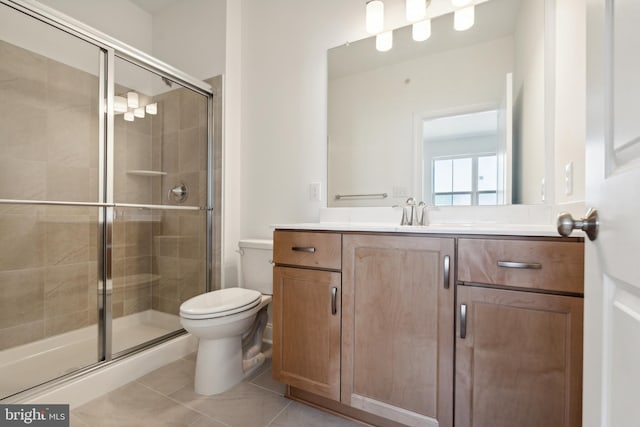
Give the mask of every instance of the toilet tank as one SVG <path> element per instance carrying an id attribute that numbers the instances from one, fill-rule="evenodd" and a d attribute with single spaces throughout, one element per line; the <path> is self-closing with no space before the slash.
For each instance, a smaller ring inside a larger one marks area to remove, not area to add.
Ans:
<path id="1" fill-rule="evenodd" d="M 273 258 L 273 240 L 249 239 L 244 239 L 239 241 L 238 245 L 240 254 L 241 287 L 256 290 L 266 295 L 272 295 L 273 291 L 273 266 L 272 262 Z"/>

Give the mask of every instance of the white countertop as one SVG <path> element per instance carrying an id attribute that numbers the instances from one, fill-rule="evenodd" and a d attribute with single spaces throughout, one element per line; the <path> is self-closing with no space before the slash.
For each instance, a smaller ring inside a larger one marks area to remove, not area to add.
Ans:
<path id="1" fill-rule="evenodd" d="M 492 235 L 560 237 L 555 226 L 549 225 L 507 224 L 485 223 L 466 223 L 432 224 L 425 226 L 402 226 L 390 223 L 355 223 L 322 222 L 318 223 L 273 224 L 274 229 L 332 231 L 402 233 L 425 234 L 450 234 L 473 235 Z M 575 232 L 570 237 L 582 237 L 581 233 Z"/>

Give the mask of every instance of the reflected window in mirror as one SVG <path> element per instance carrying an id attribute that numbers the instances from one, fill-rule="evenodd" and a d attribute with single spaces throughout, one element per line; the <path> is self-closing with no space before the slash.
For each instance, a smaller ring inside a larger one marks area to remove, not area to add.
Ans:
<path id="1" fill-rule="evenodd" d="M 495 109 L 456 115 L 424 120 L 422 126 L 423 180 L 423 199 L 429 201 L 436 206 L 504 205 L 504 175 L 504 162 L 499 161 L 499 157 L 505 157 L 506 145 L 504 134 L 500 132 L 502 115 Z"/>

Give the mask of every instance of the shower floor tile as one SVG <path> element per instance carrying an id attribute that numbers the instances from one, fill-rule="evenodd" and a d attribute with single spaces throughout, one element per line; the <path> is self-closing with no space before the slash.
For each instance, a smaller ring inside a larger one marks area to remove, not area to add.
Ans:
<path id="1" fill-rule="evenodd" d="M 271 364 L 267 364 L 251 377 L 227 392 L 213 396 L 198 396 L 193 389 L 193 377 L 195 368 L 194 357 L 191 355 L 169 364 L 126 385 L 73 410 L 71 414 L 71 426 L 78 427 L 129 426 L 141 426 L 240 427 L 319 427 L 328 426 L 347 427 L 362 425 L 283 398 L 284 387 L 271 379 Z"/>

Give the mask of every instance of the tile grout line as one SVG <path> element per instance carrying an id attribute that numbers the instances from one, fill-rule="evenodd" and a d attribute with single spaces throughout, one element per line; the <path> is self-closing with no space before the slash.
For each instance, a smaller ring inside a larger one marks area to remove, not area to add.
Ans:
<path id="1" fill-rule="evenodd" d="M 264 390 L 277 395 L 277 396 L 284 397 L 285 397 L 284 394 L 281 393 L 276 391 L 252 382 L 247 383 L 258 388 L 262 390 Z"/>
<path id="2" fill-rule="evenodd" d="M 168 399 L 175 403 L 208 419 L 210 419 L 225 426 L 232 427 L 228 424 L 222 421 L 212 417 L 206 414 L 195 408 L 188 406 L 185 404 L 145 384 L 141 383 L 136 380 L 133 381 L 155 393 Z M 186 386 L 180 388 L 184 388 Z"/>
<path id="3" fill-rule="evenodd" d="M 286 409 L 291 405 L 292 401 L 290 399 L 285 406 L 263 427 L 268 427 L 272 425 L 275 420 L 279 418 L 279 416 L 283 414 Z"/>

